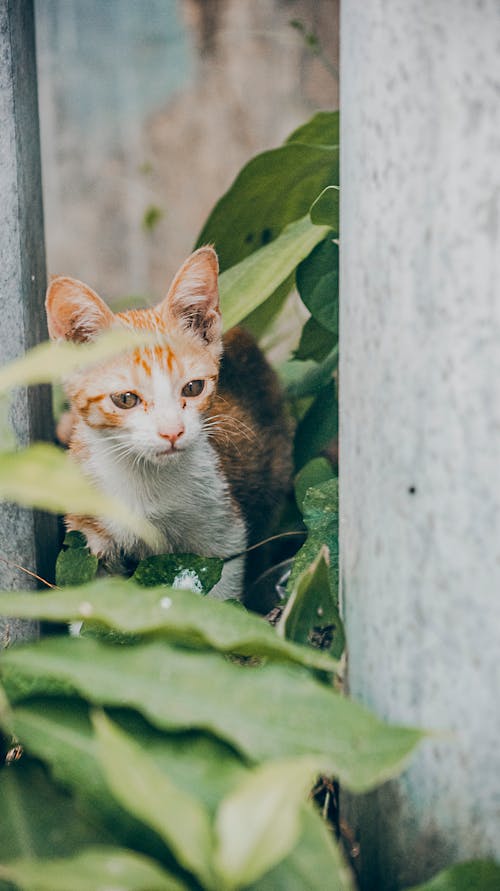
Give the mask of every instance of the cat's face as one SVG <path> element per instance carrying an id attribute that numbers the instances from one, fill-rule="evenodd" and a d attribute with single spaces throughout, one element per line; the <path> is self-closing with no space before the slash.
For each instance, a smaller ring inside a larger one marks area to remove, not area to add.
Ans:
<path id="1" fill-rule="evenodd" d="M 48 289 L 46 303 L 49 331 L 53 340 L 90 341 L 106 329 L 125 328 L 154 333 L 154 343 L 75 375 L 65 384 L 74 412 L 82 424 L 102 440 L 102 447 L 118 461 L 142 459 L 159 465 L 175 459 L 198 441 L 202 428 L 211 424 L 207 414 L 216 386 L 222 345 L 217 280 L 218 267 L 216 253 L 210 248 L 202 248 L 189 257 L 178 273 L 164 301 L 154 308 L 114 314 L 98 296 L 81 282 L 67 278 L 55 278 Z"/>

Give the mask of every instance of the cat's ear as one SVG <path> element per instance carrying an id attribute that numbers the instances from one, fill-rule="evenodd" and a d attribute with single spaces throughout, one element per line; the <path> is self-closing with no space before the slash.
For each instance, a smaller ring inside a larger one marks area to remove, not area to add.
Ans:
<path id="1" fill-rule="evenodd" d="M 198 249 L 183 264 L 177 274 L 164 301 L 159 305 L 158 310 L 167 322 L 180 322 L 183 327 L 190 330 L 209 344 L 220 340 L 222 328 L 218 289 L 218 256 L 212 247 L 206 246 Z"/>
<path id="2" fill-rule="evenodd" d="M 52 340 L 58 340 L 62 339 L 80 343 L 92 340 L 102 331 L 112 325 L 114 319 L 114 315 L 101 298 L 90 288 L 78 280 L 67 277 L 56 277 L 51 282 L 48 288 L 45 302 L 49 334 Z"/>

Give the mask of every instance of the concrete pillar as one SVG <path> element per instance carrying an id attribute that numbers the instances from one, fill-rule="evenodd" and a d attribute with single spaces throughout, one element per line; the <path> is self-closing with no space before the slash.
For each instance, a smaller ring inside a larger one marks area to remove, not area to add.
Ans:
<path id="1" fill-rule="evenodd" d="M 43 306 L 46 282 L 40 164 L 34 33 L 32 0 L 0 0 L 0 192 L 1 214 L 0 239 L 0 360 L 2 364 L 15 358 L 47 336 Z M 56 531 L 55 519 L 15 505 L 0 504 L 0 588 L 34 587 L 34 580 L 16 568 L 16 563 L 47 578 L 53 566 Z M 24 446 L 36 439 L 49 438 L 53 427 L 49 387 L 19 389 L 13 396 L 10 417 L 18 442 Z M 0 620 L 0 648 L 35 631 L 33 624 Z"/>
<path id="2" fill-rule="evenodd" d="M 422 880 L 444 865 L 473 856 L 500 856 L 500 51 L 500 2 L 493 0 L 341 0 L 342 209 L 341 214 L 341 550 L 343 597 L 349 650 L 349 691 L 385 718 L 443 731 L 424 744 L 403 777 L 369 796 L 349 801 L 345 813 L 360 837 L 362 888 L 392 891 Z"/>

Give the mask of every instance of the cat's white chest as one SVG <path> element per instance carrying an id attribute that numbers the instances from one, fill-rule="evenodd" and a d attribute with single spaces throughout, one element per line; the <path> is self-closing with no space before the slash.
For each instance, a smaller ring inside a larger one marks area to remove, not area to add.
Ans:
<path id="1" fill-rule="evenodd" d="M 191 553 L 206 556 L 228 557 L 242 552 L 246 546 L 246 533 L 245 524 L 234 505 L 216 453 L 208 440 L 204 439 L 185 452 L 168 460 L 161 466 L 143 464 L 139 466 L 112 460 L 94 447 L 91 451 L 87 467 L 101 489 L 113 496 L 121 499 L 131 512 L 152 522 L 161 535 L 155 553 Z M 243 558 L 226 563 L 221 581 L 212 592 L 217 598 L 240 596 L 243 574 Z M 118 524 L 106 523 L 118 551 L 141 557 L 153 552 Z"/>

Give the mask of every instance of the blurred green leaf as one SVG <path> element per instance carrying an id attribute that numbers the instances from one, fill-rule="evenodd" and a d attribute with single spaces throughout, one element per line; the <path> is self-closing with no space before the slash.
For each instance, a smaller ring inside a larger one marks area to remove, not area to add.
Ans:
<path id="1" fill-rule="evenodd" d="M 228 797 L 222 801 L 216 819 L 215 827 L 218 841 L 216 864 L 219 872 L 224 880 L 224 887 L 235 889 L 253 882 L 286 856 L 295 844 L 300 834 L 302 809 L 317 772 L 314 760 L 303 758 L 272 761 L 251 771 Z"/>
<path id="2" fill-rule="evenodd" d="M 119 500 L 107 496 L 92 485 L 79 466 L 71 458 L 68 452 L 48 443 L 38 443 L 19 452 L 0 452 L 0 500 L 13 501 L 26 506 L 32 506 L 52 512 L 106 517 L 133 531 L 140 537 L 151 544 L 156 543 L 157 533 L 148 521 L 134 516 Z"/>
<path id="3" fill-rule="evenodd" d="M 309 214 L 310 205 L 327 185 L 338 184 L 339 151 L 337 144 L 333 147 L 326 144 L 329 134 L 329 126 L 321 127 L 318 121 L 318 137 L 326 141 L 321 145 L 291 143 L 259 155 L 250 161 L 242 170 L 226 194 L 219 200 L 198 237 L 197 246 L 213 242 L 218 253 L 221 270 L 226 270 L 277 238 L 287 225 Z"/>
<path id="4" fill-rule="evenodd" d="M 307 308 L 318 323 L 338 338 L 338 288 L 339 266 L 339 251 L 338 246 L 328 238 L 317 245 L 307 258 L 299 264 L 296 275 L 297 287 L 301 298 Z"/>
<path id="5" fill-rule="evenodd" d="M 133 579 L 137 584 L 146 587 L 152 587 L 164 585 L 179 589 L 190 590 L 200 594 L 207 594 L 221 578 L 224 562 L 222 558 L 212 557 L 202 557 L 190 554 L 166 554 L 147 557 L 141 561 L 134 572 Z"/>
<path id="6" fill-rule="evenodd" d="M 329 554 L 329 574 L 330 586 L 336 609 L 338 610 L 339 554 L 338 535 L 338 480 L 334 478 L 306 491 L 303 505 L 303 518 L 308 531 L 308 537 L 296 556 L 287 587 L 287 591 L 291 594 L 300 575 L 307 570 L 316 558 L 323 545 L 327 546 Z"/>
<path id="7" fill-rule="evenodd" d="M 233 604 L 202 598 L 188 590 L 157 588 L 145 588 L 120 578 L 100 578 L 84 587 L 66 588 L 62 591 L 27 593 L 18 591 L 0 593 L 0 615 L 22 618 L 33 617 L 55 622 L 85 621 L 88 626 L 103 626 L 124 634 L 136 635 L 155 634 L 184 646 L 209 647 L 227 653 L 236 653 L 243 656 L 258 656 L 294 662 L 313 668 L 335 671 L 337 665 L 329 656 L 280 640 L 275 631 L 263 618 L 237 608 Z"/>
<path id="8" fill-rule="evenodd" d="M 261 248 L 221 274 L 219 281 L 221 308 L 225 330 L 229 329 L 240 322 L 275 293 L 278 288 L 287 280 L 297 266 L 325 236 L 327 228 L 313 225 L 307 215 L 288 226 L 271 244 Z"/>
<path id="9" fill-rule="evenodd" d="M 250 887 L 246 891 L 327 891 L 355 891 L 355 885 L 351 872 L 345 863 L 340 850 L 327 826 L 317 812 L 311 807 L 304 807 L 302 817 L 302 832 L 298 842 L 287 857 Z"/>
<path id="10" fill-rule="evenodd" d="M 4 686 L 11 699 L 33 694 L 66 695 L 73 689 L 95 704 L 134 708 L 159 728 L 181 730 L 195 728 L 214 734 L 254 761 L 282 757 L 306 755 L 316 756 L 325 773 L 334 773 L 346 787 L 354 791 L 367 791 L 400 771 L 423 734 L 419 730 L 386 725 L 360 705 L 341 696 L 297 666 L 274 664 L 247 668 L 212 653 L 190 651 L 155 641 L 127 646 L 110 644 L 88 638 L 51 638 L 32 645 L 19 646 L 3 652 L 1 665 Z"/>
<path id="11" fill-rule="evenodd" d="M 332 591 L 329 576 L 329 556 L 327 546 L 323 545 L 316 559 L 297 577 L 286 605 L 280 618 L 277 628 L 279 634 L 288 639 L 299 643 L 319 646 L 323 649 L 328 650 L 337 658 L 341 657 L 345 644 L 344 632 L 338 609 L 338 590 Z"/>
<path id="12" fill-rule="evenodd" d="M 106 891 L 176 891 L 182 891 L 187 887 L 167 874 L 159 865 L 140 854 L 116 847 L 95 846 L 87 848 L 71 857 L 54 859 L 32 859 L 18 860 L 5 864 L 0 864 L 0 877 L 7 879 L 24 891 Z"/>
<path id="13" fill-rule="evenodd" d="M 308 489 L 319 485 L 334 477 L 334 474 L 331 463 L 324 457 L 314 458 L 306 464 L 296 476 L 294 482 L 295 499 L 299 510 L 303 513 L 304 501 Z"/>
<path id="14" fill-rule="evenodd" d="M 0 769 L 0 865 L 16 858 L 35 858 L 45 856 L 64 856 L 72 854 L 82 845 L 113 841 L 112 835 L 106 834 L 101 826 L 83 817 L 72 798 L 52 784 L 42 767 L 27 760 L 25 756 L 20 760 Z"/>
<path id="15" fill-rule="evenodd" d="M 320 362 L 327 357 L 335 345 L 337 337 L 322 326 L 311 316 L 304 325 L 301 334 L 300 342 L 298 347 L 294 354 L 294 358 L 302 361 L 310 359 Z"/>
<path id="16" fill-rule="evenodd" d="M 52 699 L 42 697 L 31 699 L 15 708 L 13 715 L 17 737 L 22 739 L 28 753 L 46 763 L 57 781 L 71 789 L 87 812 L 97 816 L 108 826 L 119 831 L 120 838 L 127 843 L 139 842 L 137 824 L 110 795 L 97 756 L 97 742 L 91 726 L 87 703 L 77 699 Z M 135 712 L 114 710 L 113 718 L 127 733 L 131 734 L 141 748 L 170 779 L 188 794 L 197 798 L 212 815 L 222 798 L 246 774 L 246 767 L 234 750 L 216 738 L 194 732 L 169 734 L 154 728 Z"/>
<path id="17" fill-rule="evenodd" d="M 115 798 L 132 814 L 151 827 L 163 838 L 182 866 L 198 877 L 207 889 L 216 889 L 211 863 L 212 857 L 212 832 L 208 813 L 197 800 L 172 782 L 138 743 L 120 729 L 101 712 L 95 712 L 93 718 L 98 744 L 98 758 L 109 786 Z"/>
<path id="18" fill-rule="evenodd" d="M 156 205 L 149 205 L 144 212 L 142 220 L 142 228 L 147 232 L 152 232 L 164 216 L 165 214 L 164 210 Z"/>
<path id="19" fill-rule="evenodd" d="M 500 865 L 491 860 L 474 860 L 455 865 L 441 872 L 426 883 L 414 886 L 407 891 L 497 891 L 500 887 Z"/>
<path id="20" fill-rule="evenodd" d="M 317 113 L 307 122 L 296 129 L 287 139 L 287 143 L 298 142 L 303 144 L 316 145 L 324 145 L 335 146 L 339 144 L 339 111 L 322 111 Z"/>
<path id="21" fill-rule="evenodd" d="M 338 435 L 338 406 L 335 381 L 332 382 L 321 389 L 310 407 L 297 426 L 294 442 L 294 459 L 296 468 L 301 468 L 312 459 Z"/>
<path id="22" fill-rule="evenodd" d="M 127 330 L 111 330 L 100 335 L 94 342 L 79 344 L 68 342 L 44 342 L 28 351 L 25 356 L 15 360 L 0 369 L 0 390 L 6 390 L 15 386 L 23 386 L 32 384 L 57 382 L 76 371 L 108 360 L 123 352 L 136 348 L 151 341 L 152 333 Z"/>
<path id="23" fill-rule="evenodd" d="M 333 236 L 338 237 L 339 231 L 339 186 L 327 186 L 311 206 L 310 213 L 311 221 L 316 225 L 327 225 L 331 227 Z"/>

